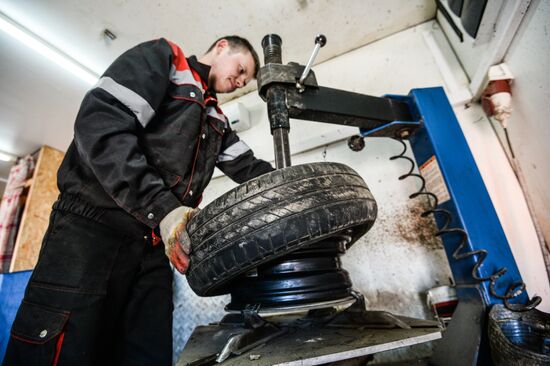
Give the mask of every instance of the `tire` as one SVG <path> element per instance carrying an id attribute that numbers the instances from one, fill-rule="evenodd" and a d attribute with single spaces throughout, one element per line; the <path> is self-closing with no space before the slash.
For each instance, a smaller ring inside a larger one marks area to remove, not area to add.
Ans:
<path id="1" fill-rule="evenodd" d="M 336 163 L 313 163 L 284 168 L 263 175 L 244 183 L 222 195 L 208 205 L 189 221 L 188 230 L 192 244 L 192 250 L 187 278 L 190 286 L 198 296 L 214 296 L 230 292 L 230 282 L 240 275 L 274 259 L 344 231 L 348 238 L 348 247 L 371 228 L 377 215 L 377 205 L 363 179 L 351 167 Z"/>

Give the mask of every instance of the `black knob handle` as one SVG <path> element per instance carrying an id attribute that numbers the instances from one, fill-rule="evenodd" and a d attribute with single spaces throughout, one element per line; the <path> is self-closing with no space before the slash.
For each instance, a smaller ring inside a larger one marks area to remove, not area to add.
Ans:
<path id="1" fill-rule="evenodd" d="M 321 34 L 320 34 L 316 36 L 315 41 L 316 44 L 320 44 L 320 47 L 323 47 L 326 43 L 327 40 L 325 36 Z"/>

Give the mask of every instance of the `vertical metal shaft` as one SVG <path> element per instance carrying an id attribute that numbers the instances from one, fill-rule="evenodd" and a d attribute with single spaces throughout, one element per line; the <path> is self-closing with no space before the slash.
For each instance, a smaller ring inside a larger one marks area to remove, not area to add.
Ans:
<path id="1" fill-rule="evenodd" d="M 290 151 L 288 138 L 289 128 L 290 130 L 288 109 L 286 105 L 286 94 L 284 88 L 274 86 L 269 89 L 266 94 L 267 100 L 268 116 L 270 121 L 271 131 L 273 136 L 276 168 L 278 169 L 286 167 L 291 165 L 290 160 Z"/>
<path id="2" fill-rule="evenodd" d="M 272 131 L 273 137 L 276 169 L 279 169 L 291 166 L 290 149 L 289 151 L 288 131 L 287 129 L 279 128 Z"/>
<path id="3" fill-rule="evenodd" d="M 267 107 L 271 130 L 273 137 L 276 169 L 280 169 L 291 165 L 290 152 L 288 137 L 290 127 L 288 109 L 286 103 L 286 93 L 284 88 L 275 85 L 270 87 L 266 93 Z M 262 45 L 264 52 L 264 60 L 265 64 L 274 63 L 282 64 L 282 54 L 281 49 L 282 41 L 280 37 L 274 34 L 271 34 L 264 37 L 262 41 Z"/>

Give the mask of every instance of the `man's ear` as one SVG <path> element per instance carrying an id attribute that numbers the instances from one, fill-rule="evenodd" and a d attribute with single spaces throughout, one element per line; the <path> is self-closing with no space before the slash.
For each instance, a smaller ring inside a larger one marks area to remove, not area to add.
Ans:
<path id="1" fill-rule="evenodd" d="M 222 52 L 225 48 L 229 47 L 228 41 L 226 39 L 222 39 L 218 41 L 215 48 L 217 53 L 218 54 Z"/>

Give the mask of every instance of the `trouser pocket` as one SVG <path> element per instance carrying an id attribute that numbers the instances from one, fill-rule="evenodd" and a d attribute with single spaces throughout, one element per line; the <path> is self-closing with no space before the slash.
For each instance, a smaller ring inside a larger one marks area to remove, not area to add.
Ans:
<path id="1" fill-rule="evenodd" d="M 10 340 L 4 360 L 3 365 L 56 365 L 63 343 L 65 325 L 69 318 L 71 312 L 50 308 L 24 301 L 21 305 L 19 309 L 12 327 Z"/>
<path id="2" fill-rule="evenodd" d="M 93 220 L 70 212 L 54 211 L 55 216 L 51 228 L 44 239 L 44 243 L 36 266 L 29 283 L 29 287 L 38 286 L 66 292 L 89 294 L 104 295 L 109 277 L 121 244 L 129 242 L 128 238 L 109 227 Z M 47 303 L 44 301 L 36 300 L 32 302 Z M 64 308 L 64 306 L 55 304 L 55 307 Z"/>

